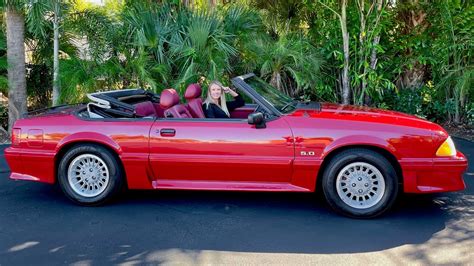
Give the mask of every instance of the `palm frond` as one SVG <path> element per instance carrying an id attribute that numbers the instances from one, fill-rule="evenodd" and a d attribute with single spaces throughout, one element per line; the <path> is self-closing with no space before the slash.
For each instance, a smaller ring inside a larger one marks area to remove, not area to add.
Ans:
<path id="1" fill-rule="evenodd" d="M 45 0 L 43 1 L 29 1 L 26 6 L 26 18 L 27 26 L 28 30 L 38 37 L 42 37 L 46 36 L 47 32 L 51 30 L 52 26 L 51 21 L 54 14 L 52 11 L 53 9 L 53 0 Z"/>

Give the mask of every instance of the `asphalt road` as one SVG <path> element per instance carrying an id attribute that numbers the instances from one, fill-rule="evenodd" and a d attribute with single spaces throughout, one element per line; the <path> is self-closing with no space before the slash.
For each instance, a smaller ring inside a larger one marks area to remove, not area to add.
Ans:
<path id="1" fill-rule="evenodd" d="M 138 191 L 125 193 L 120 200 L 102 207 L 79 207 L 69 202 L 56 187 L 37 183 L 8 180 L 8 172 L 0 173 L 0 265 L 55 265 L 59 264 L 92 265 L 121 264 L 125 265 L 148 264 L 246 264 L 308 265 L 313 264 L 381 264 L 387 265 L 416 264 L 455 264 L 466 265 L 474 263 L 474 167 L 471 163 L 464 177 L 468 187 L 462 192 L 402 197 L 391 212 L 381 218 L 373 220 L 354 220 L 339 216 L 330 210 L 324 202 L 313 195 L 292 193 L 253 193 L 158 191 Z M 457 147 L 474 163 L 474 143 L 456 139 Z M 0 159 L 0 170 L 6 170 L 2 152 Z"/>

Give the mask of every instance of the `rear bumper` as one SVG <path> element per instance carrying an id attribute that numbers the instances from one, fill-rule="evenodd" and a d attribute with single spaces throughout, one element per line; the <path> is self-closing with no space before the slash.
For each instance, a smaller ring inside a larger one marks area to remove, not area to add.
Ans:
<path id="1" fill-rule="evenodd" d="M 11 172 L 10 179 L 19 180 L 24 180 L 42 182 L 49 183 L 51 184 L 55 182 L 54 158 L 54 154 L 43 153 L 34 152 L 16 148 L 10 147 L 5 150 L 5 157 L 10 168 Z"/>
<path id="2" fill-rule="evenodd" d="M 401 161 L 400 164 L 401 164 L 404 178 L 404 191 L 407 193 L 430 193 L 456 191 L 465 189 L 465 184 L 463 179 L 463 175 L 467 168 L 468 164 L 466 157 L 461 152 L 457 152 L 457 155 L 453 157 L 445 158 L 422 159 L 414 161 Z"/>
<path id="3" fill-rule="evenodd" d="M 20 174 L 23 170 L 23 164 L 21 158 L 21 153 L 16 149 L 11 147 L 9 147 L 4 150 L 5 158 L 9 166 L 12 173 L 15 172 L 20 172 Z"/>

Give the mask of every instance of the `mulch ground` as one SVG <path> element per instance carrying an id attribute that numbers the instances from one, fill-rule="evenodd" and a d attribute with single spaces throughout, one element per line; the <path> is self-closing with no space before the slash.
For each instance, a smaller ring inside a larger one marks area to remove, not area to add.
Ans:
<path id="1" fill-rule="evenodd" d="M 474 126 L 464 125 L 443 125 L 443 127 L 447 130 L 450 135 L 456 137 L 465 139 L 474 142 Z"/>
<path id="2" fill-rule="evenodd" d="M 5 129 L 2 129 L 4 128 L 0 126 L 0 144 L 5 144 L 10 142 L 10 138 L 9 135 Z"/>

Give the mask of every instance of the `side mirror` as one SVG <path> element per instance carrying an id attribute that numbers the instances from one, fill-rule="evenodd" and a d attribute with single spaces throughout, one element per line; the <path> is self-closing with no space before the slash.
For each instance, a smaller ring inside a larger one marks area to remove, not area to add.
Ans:
<path id="1" fill-rule="evenodd" d="M 248 115 L 248 124 L 253 125 L 255 125 L 256 128 L 266 128 L 266 125 L 263 113 L 259 112 L 255 112 Z"/>

